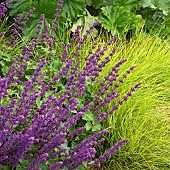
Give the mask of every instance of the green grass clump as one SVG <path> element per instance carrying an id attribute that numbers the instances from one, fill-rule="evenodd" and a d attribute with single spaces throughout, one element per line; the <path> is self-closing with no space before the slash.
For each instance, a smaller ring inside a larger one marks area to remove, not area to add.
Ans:
<path id="1" fill-rule="evenodd" d="M 165 169 L 165 170 L 170 168 L 170 116 L 170 53 L 168 44 L 156 36 L 151 36 L 142 32 L 139 36 L 133 37 L 129 43 L 117 41 L 115 44 L 118 48 L 116 53 L 113 57 L 111 62 L 105 68 L 100 76 L 101 81 L 106 74 L 116 62 L 125 58 L 129 60 L 121 68 L 120 73 L 124 73 L 126 69 L 133 65 L 137 66 L 133 73 L 126 78 L 119 89 L 122 93 L 126 94 L 132 86 L 138 82 L 142 82 L 142 86 L 136 91 L 132 97 L 119 108 L 119 110 L 109 117 L 108 121 L 104 123 L 103 127 L 111 127 L 110 132 L 106 137 L 105 145 L 100 146 L 99 151 L 103 152 L 105 150 L 110 147 L 116 142 L 122 139 L 129 138 L 130 142 L 124 146 L 118 151 L 103 165 L 101 169 L 116 170 L 127 169 L 131 170 L 142 169 L 159 170 Z"/>

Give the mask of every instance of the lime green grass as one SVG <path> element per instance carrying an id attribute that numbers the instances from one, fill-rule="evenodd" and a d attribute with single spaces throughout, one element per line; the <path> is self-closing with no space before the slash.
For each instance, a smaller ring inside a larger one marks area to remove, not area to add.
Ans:
<path id="1" fill-rule="evenodd" d="M 107 66 L 100 76 L 101 81 L 103 78 L 115 63 L 121 59 L 127 58 L 128 60 L 121 68 L 120 73 L 122 73 L 132 65 L 136 65 L 137 67 L 129 77 L 124 82 L 118 90 L 121 94 L 126 94 L 131 87 L 138 82 L 142 82 L 142 85 L 127 102 L 122 105 L 116 113 L 109 117 L 108 121 L 104 123 L 103 128 L 111 127 L 110 132 L 106 137 L 106 141 L 104 145 L 100 146 L 99 150 L 101 153 L 109 148 L 122 139 L 129 138 L 130 142 L 124 146 L 111 157 L 106 163 L 102 165 L 101 169 L 114 170 L 122 170 L 126 169 L 133 170 L 142 169 L 157 170 L 170 169 L 170 51 L 167 43 L 156 36 L 152 36 L 142 33 L 140 35 L 131 39 L 130 43 L 120 42 L 119 40 L 112 46 L 117 46 L 118 49 L 111 62 Z"/>

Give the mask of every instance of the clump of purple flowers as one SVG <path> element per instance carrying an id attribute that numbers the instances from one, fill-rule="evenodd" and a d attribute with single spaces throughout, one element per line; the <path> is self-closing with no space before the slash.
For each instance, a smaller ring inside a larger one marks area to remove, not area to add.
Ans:
<path id="1" fill-rule="evenodd" d="M 46 43 L 48 45 L 51 58 L 55 55 L 54 51 L 54 46 L 57 41 L 54 37 L 54 33 L 62 6 L 64 0 L 59 0 L 58 8 L 51 29 L 54 31 L 50 36 L 47 30 L 51 28 L 47 25 L 42 28 L 42 22 L 45 16 L 41 15 L 36 34 L 30 45 L 23 48 L 20 56 L 16 56 L 12 58 L 13 63 L 6 73 L 6 77 L 0 77 L 0 168 L 7 164 L 11 169 L 16 167 L 26 160 L 29 162 L 24 169 L 29 170 L 40 170 L 42 165 L 49 170 L 62 169 L 66 168 L 70 170 L 76 169 L 85 163 L 90 166 L 96 167 L 100 167 L 100 162 L 104 162 L 124 144 L 130 140 L 127 139 L 120 141 L 98 158 L 96 158 L 96 147 L 100 145 L 104 140 L 103 135 L 109 132 L 108 129 L 92 132 L 86 131 L 85 125 L 82 117 L 90 110 L 95 116 L 95 122 L 100 122 L 107 119 L 109 114 L 113 114 L 128 98 L 139 87 L 141 83 L 136 84 L 129 92 L 115 103 L 111 109 L 101 113 L 100 110 L 112 101 L 118 98 L 120 95 L 116 90 L 126 77 L 136 67 L 132 67 L 120 78 L 119 72 L 120 66 L 127 60 L 123 60 L 114 65 L 111 72 L 105 77 L 103 82 L 99 82 L 97 78 L 102 70 L 108 63 L 115 52 L 114 48 L 109 55 L 102 59 L 105 53 L 116 37 L 112 37 L 105 47 L 99 48 L 95 42 L 91 50 L 88 51 L 85 67 L 80 71 L 79 67 L 81 60 L 81 50 L 86 40 L 91 32 L 98 23 L 98 20 L 93 24 L 83 37 L 79 36 L 82 26 L 78 27 L 67 45 L 62 42 L 63 52 L 59 55 L 59 59 L 62 64 L 61 70 L 53 76 L 51 80 L 45 82 L 45 77 L 48 73 L 42 69 L 48 64 L 46 58 L 41 59 L 29 80 L 23 82 L 22 79 L 28 66 L 27 63 L 31 60 L 30 58 L 33 54 L 34 49 L 38 43 L 42 44 Z M 98 84 L 100 88 L 94 97 L 92 101 L 88 101 L 87 94 L 87 77 L 92 85 Z M 15 22 L 16 29 L 14 35 L 18 35 L 16 31 L 21 23 L 23 27 L 26 23 L 20 20 L 20 14 Z M 6 7 L 5 3 L 0 3 L 0 8 L 1 20 L 5 15 Z M 64 86 L 64 90 L 62 91 L 54 87 L 61 82 L 64 76 L 66 80 Z M 10 96 L 8 91 L 18 89 L 19 86 L 21 90 L 17 96 Z M 33 8 L 24 19 L 26 22 L 34 9 Z M 79 109 L 80 98 L 84 100 L 83 105 Z M 78 44 L 73 49 L 73 43 Z M 75 145 L 72 145 L 75 139 L 77 141 Z M 16 40 L 15 36 L 11 41 Z M 39 34 L 42 29 L 42 35 Z M 10 101 L 6 100 L 10 97 Z M 10 43 L 5 45 L 12 45 Z M 72 52 L 70 56 L 70 49 Z M 19 30 L 22 31 L 21 27 Z M 12 44 L 16 45 L 17 43 Z"/>

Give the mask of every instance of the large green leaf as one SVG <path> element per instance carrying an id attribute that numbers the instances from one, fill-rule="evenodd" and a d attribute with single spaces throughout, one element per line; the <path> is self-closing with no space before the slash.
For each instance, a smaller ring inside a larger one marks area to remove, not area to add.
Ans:
<path id="1" fill-rule="evenodd" d="M 78 17 L 83 16 L 83 12 L 84 12 L 86 8 L 86 4 L 85 4 L 84 0 L 65 0 L 64 3 L 64 4 L 62 9 L 64 14 L 66 14 L 66 16 L 72 21 L 70 22 L 74 22 L 77 18 Z"/>
<path id="2" fill-rule="evenodd" d="M 38 12 L 40 16 L 40 14 L 45 14 L 45 17 L 48 18 L 52 19 L 54 18 L 55 10 L 57 7 L 58 2 L 57 1 L 49 0 L 41 0 L 37 1 L 33 1 L 31 4 L 31 6 L 35 7 L 36 11 L 37 14 Z"/>
<path id="3" fill-rule="evenodd" d="M 118 6 L 122 6 L 130 10 L 131 11 L 138 9 L 139 9 L 139 4 L 140 0 L 114 0 L 114 5 Z"/>
<path id="4" fill-rule="evenodd" d="M 111 31 L 112 35 L 119 35 L 123 37 L 125 36 L 125 34 L 123 34 L 129 30 L 129 29 L 140 28 L 144 25 L 144 21 L 141 17 L 140 15 L 137 15 L 131 12 L 126 8 L 122 6 L 109 6 L 101 8 L 102 10 L 101 14 L 99 16 L 100 21 L 102 26 L 109 31 Z"/>
<path id="5" fill-rule="evenodd" d="M 13 10 L 10 10 L 10 15 L 13 16 L 17 14 L 22 13 L 24 11 L 25 11 L 29 10 L 30 6 L 30 4 L 31 0 L 16 0 L 18 1 L 15 0 L 12 4 L 11 2 L 10 8 Z"/>
<path id="6" fill-rule="evenodd" d="M 55 15 L 58 2 L 59 1 L 45 0 L 41 0 L 37 1 L 32 1 L 29 6 L 31 7 L 35 7 L 36 10 L 35 11 L 31 16 L 28 22 L 27 21 L 27 25 L 23 28 L 23 32 L 25 37 L 30 38 L 34 36 L 37 29 L 36 27 L 37 27 L 41 14 L 45 14 L 45 19 L 43 24 L 42 27 L 46 24 L 50 26 L 52 26 L 52 23 L 54 19 L 54 15 Z M 62 14 L 61 12 L 60 17 L 58 20 L 57 30 L 56 33 L 56 37 L 59 38 L 59 33 L 65 31 L 68 26 L 67 21 L 68 21 L 63 12 Z M 22 13 L 25 14 L 26 14 L 26 11 Z"/>

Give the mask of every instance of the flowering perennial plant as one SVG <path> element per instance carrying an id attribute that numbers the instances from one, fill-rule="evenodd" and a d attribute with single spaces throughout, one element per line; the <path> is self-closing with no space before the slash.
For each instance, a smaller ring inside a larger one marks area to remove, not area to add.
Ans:
<path id="1" fill-rule="evenodd" d="M 56 11 L 55 18 L 51 27 L 47 25 L 41 26 L 45 16 L 42 14 L 38 23 L 36 35 L 29 45 L 24 47 L 21 52 L 20 56 L 14 56 L 12 60 L 13 63 L 6 73 L 6 77 L 1 75 L 0 80 L 0 167 L 8 166 L 11 169 L 21 165 L 26 161 L 25 169 L 30 170 L 40 170 L 42 167 L 49 170 L 62 169 L 66 168 L 69 170 L 77 169 L 81 166 L 91 167 L 89 166 L 97 167 L 119 149 L 125 143 L 129 141 L 128 139 L 120 141 L 98 158 L 96 158 L 96 147 L 100 145 L 105 139 L 100 137 L 109 132 L 108 129 L 103 130 L 99 129 L 89 131 L 86 126 L 88 121 L 87 117 L 89 112 L 94 126 L 107 119 L 109 114 L 113 114 L 128 98 L 139 87 L 141 83 L 137 84 L 124 96 L 114 104 L 111 110 L 100 113 L 100 110 L 120 96 L 116 90 L 126 77 L 135 67 L 131 67 L 120 79 L 119 71 L 120 66 L 127 60 L 122 60 L 115 65 L 103 82 L 98 82 L 98 77 L 103 68 L 106 66 L 115 52 L 114 48 L 108 56 L 102 59 L 109 47 L 116 38 L 112 37 L 105 47 L 101 48 L 95 43 L 89 51 L 84 68 L 80 70 L 81 56 L 81 50 L 86 40 L 91 32 L 98 23 L 98 20 L 93 24 L 83 37 L 80 36 L 81 26 L 77 28 L 68 44 L 61 43 L 63 51 L 61 55 L 57 56 L 62 66 L 55 75 L 51 79 L 45 80 L 49 73 L 46 69 L 49 63 L 46 58 L 41 58 L 35 70 L 28 80 L 22 79 L 26 73 L 27 68 L 37 44 L 42 45 L 47 44 L 50 57 L 55 57 L 55 43 L 60 43 L 53 37 L 53 31 L 56 31 L 57 20 L 61 11 L 63 0 L 59 0 L 58 8 Z M 5 45 L 16 46 L 18 43 L 10 43 L 13 41 L 17 42 L 18 30 L 22 31 L 22 26 L 25 26 L 26 22 L 35 9 L 31 9 L 25 17 L 24 21 L 20 21 L 21 15 L 15 20 L 15 29 L 11 32 L 13 33 L 10 37 L 10 42 Z M 93 86 L 97 83 L 101 88 L 94 95 L 91 101 L 89 101 L 87 92 L 88 90 L 87 80 Z M 8 4 L 0 3 L 0 19 L 3 19 L 7 10 Z M 19 95 L 10 95 L 10 90 L 17 90 Z M 63 89 L 56 88 L 59 83 L 64 85 Z M 0 33 L 1 37 L 0 39 L 4 44 L 3 37 L 4 33 Z M 47 31 L 51 28 L 51 35 Z M 63 77 L 66 81 L 63 83 Z"/>

